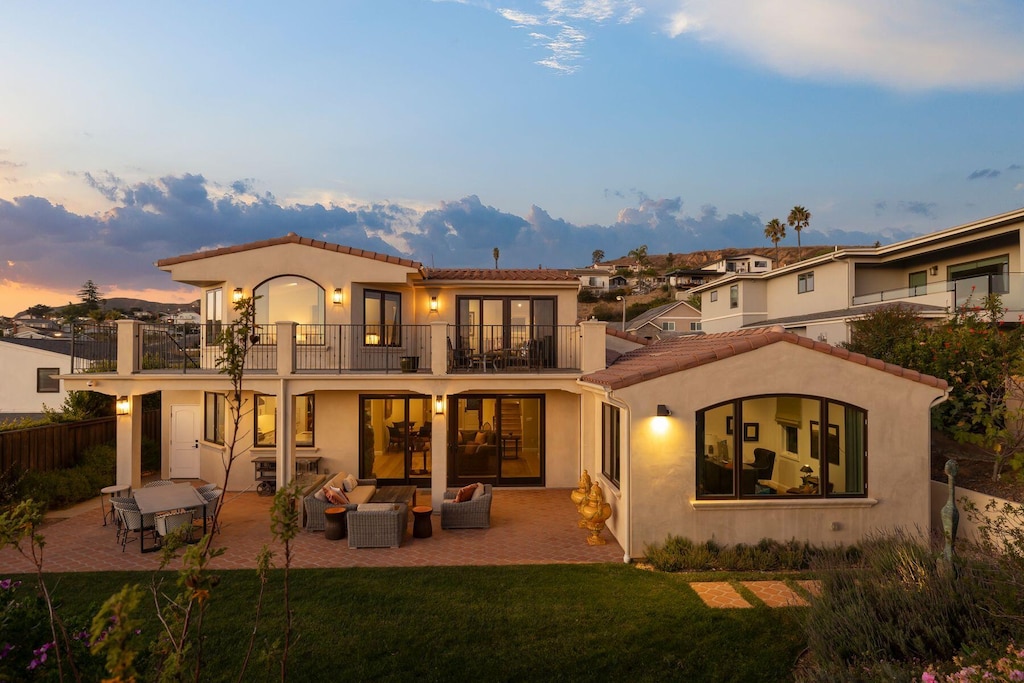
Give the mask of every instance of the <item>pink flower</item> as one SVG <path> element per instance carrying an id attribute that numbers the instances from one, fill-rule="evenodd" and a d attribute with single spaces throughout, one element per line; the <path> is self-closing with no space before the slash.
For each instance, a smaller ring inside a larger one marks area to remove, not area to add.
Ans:
<path id="1" fill-rule="evenodd" d="M 922 683 L 937 683 L 938 678 L 932 673 L 927 671 L 922 674 L 921 679 Z"/>

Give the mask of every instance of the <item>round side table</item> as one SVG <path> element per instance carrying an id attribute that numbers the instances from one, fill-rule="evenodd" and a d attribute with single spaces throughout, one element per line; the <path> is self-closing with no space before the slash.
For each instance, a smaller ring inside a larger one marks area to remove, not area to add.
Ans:
<path id="1" fill-rule="evenodd" d="M 432 523 L 431 519 L 432 511 L 432 507 L 428 506 L 416 506 L 411 509 L 414 515 L 413 534 L 413 538 L 427 538 L 432 536 Z"/>
<path id="2" fill-rule="evenodd" d="M 106 486 L 102 488 L 100 492 L 100 498 L 101 510 L 103 514 L 103 525 L 106 526 L 108 522 L 116 522 L 116 513 L 111 502 L 108 509 L 107 499 L 123 493 L 130 495 L 131 488 L 130 485 L 115 485 Z"/>
<path id="3" fill-rule="evenodd" d="M 324 512 L 325 518 L 325 526 L 324 531 L 326 540 L 339 540 L 346 537 L 347 526 L 345 522 L 346 508 L 342 506 L 326 508 Z"/>

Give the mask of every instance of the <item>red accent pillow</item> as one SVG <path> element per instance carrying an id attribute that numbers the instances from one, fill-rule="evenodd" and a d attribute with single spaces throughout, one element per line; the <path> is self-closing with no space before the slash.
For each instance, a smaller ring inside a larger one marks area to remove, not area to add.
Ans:
<path id="1" fill-rule="evenodd" d="M 350 502 L 343 490 L 335 488 L 329 487 L 325 487 L 325 494 L 329 502 L 330 502 L 336 505 L 342 505 L 347 504 Z"/>
<path id="2" fill-rule="evenodd" d="M 469 501 L 477 487 L 476 483 L 465 486 L 459 489 L 453 502 L 459 503 Z"/>

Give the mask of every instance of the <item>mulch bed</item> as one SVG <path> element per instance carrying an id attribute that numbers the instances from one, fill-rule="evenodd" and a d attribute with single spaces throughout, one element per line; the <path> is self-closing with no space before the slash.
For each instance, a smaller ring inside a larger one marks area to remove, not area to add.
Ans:
<path id="1" fill-rule="evenodd" d="M 952 458 L 956 460 L 958 465 L 956 484 L 958 488 L 964 488 L 1020 503 L 1024 502 L 1024 480 L 1019 473 L 1005 466 L 999 481 L 992 480 L 993 457 L 970 445 L 960 444 L 940 432 L 932 431 L 932 479 L 944 483 L 948 481 L 944 468 L 947 461 Z"/>

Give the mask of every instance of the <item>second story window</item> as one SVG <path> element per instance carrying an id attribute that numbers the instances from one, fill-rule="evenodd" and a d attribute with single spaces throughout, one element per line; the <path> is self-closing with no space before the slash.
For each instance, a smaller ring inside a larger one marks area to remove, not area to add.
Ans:
<path id="1" fill-rule="evenodd" d="M 364 322 L 365 326 L 364 345 L 369 346 L 399 346 L 401 342 L 400 326 L 401 322 L 401 293 L 373 290 L 365 290 L 363 298 L 364 306 Z"/>
<path id="2" fill-rule="evenodd" d="M 691 322 L 690 325 L 690 330 L 693 331 L 701 331 L 702 329 L 702 323 L 700 322 Z"/>
<path id="3" fill-rule="evenodd" d="M 718 291 L 714 291 L 710 292 L 710 297 L 709 297 L 711 302 L 717 302 L 718 298 Z"/>
<path id="4" fill-rule="evenodd" d="M 737 308 L 739 298 L 738 285 L 732 285 L 730 288 L 730 308 Z"/>
<path id="5" fill-rule="evenodd" d="M 206 344 L 211 345 L 216 343 L 217 338 L 221 332 L 223 320 L 223 290 L 219 288 L 207 290 L 205 300 L 206 332 L 205 336 Z"/>
<path id="6" fill-rule="evenodd" d="M 798 293 L 804 293 L 814 291 L 814 271 L 798 275 Z"/>
<path id="7" fill-rule="evenodd" d="M 325 297 L 324 289 L 314 282 L 299 276 L 281 276 L 265 281 L 255 288 L 255 322 L 259 325 L 270 325 L 278 322 L 289 321 L 304 325 L 324 325 Z"/>
<path id="8" fill-rule="evenodd" d="M 675 331 L 676 326 L 674 321 L 662 321 L 662 331 Z"/>

